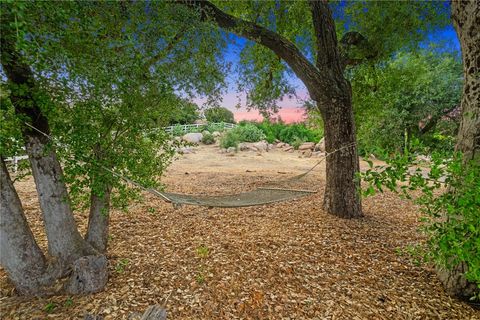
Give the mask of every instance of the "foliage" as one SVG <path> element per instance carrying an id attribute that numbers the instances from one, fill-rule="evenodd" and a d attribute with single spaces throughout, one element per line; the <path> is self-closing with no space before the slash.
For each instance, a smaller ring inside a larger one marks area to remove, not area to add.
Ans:
<path id="1" fill-rule="evenodd" d="M 202 141 L 203 144 L 210 145 L 215 143 L 215 139 L 213 135 L 210 133 L 207 132 L 203 134 Z"/>
<path id="2" fill-rule="evenodd" d="M 184 124 L 191 124 L 195 122 L 199 117 L 199 113 L 197 105 L 189 101 L 181 100 L 172 111 L 169 121 L 169 125 Z"/>
<path id="3" fill-rule="evenodd" d="M 381 151 L 389 153 L 407 150 L 411 152 L 417 147 L 441 150 L 453 150 L 453 136 L 457 128 L 455 122 L 444 120 L 458 106 L 460 99 L 462 80 L 461 62 L 455 57 L 446 53 L 442 54 L 422 52 L 417 54 L 398 53 L 394 58 L 383 63 L 373 66 L 360 66 L 349 74 L 351 78 L 359 144 L 361 153 L 382 156 Z"/>
<path id="4" fill-rule="evenodd" d="M 120 178 L 108 170 L 119 172 L 143 185 L 160 187 L 159 178 L 173 156 L 172 147 L 167 142 L 170 137 L 161 130 L 152 130 L 169 123 L 172 119 L 184 119 L 191 116 L 193 106 L 176 94 L 181 91 L 182 96 L 204 95 L 210 101 L 218 100 L 223 84 L 224 65 L 219 56 L 225 43 L 220 33 L 209 29 L 202 37 L 197 36 L 207 29 L 189 10 L 159 2 L 153 6 L 145 2 L 127 3 L 105 2 L 100 3 L 74 2 L 51 3 L 47 2 L 2 2 L 2 15 L 15 15 L 15 25 L 2 24 L 2 28 L 14 28 L 18 48 L 33 71 L 40 94 L 36 101 L 48 119 L 69 188 L 71 200 L 79 207 L 86 208 L 89 204 L 90 191 L 101 196 L 106 185 L 112 185 L 114 204 L 124 208 L 130 199 L 139 195 Z M 16 151 L 13 142 L 17 143 L 21 121 L 7 108 L 9 101 L 2 96 L 2 119 L 9 117 L 8 126 L 2 127 L 2 154 Z"/>
<path id="5" fill-rule="evenodd" d="M 236 132 L 232 130 L 228 131 L 223 135 L 220 140 L 220 144 L 221 148 L 227 149 L 231 147 L 237 149 L 240 142 L 240 138 Z"/>
<path id="6" fill-rule="evenodd" d="M 235 123 L 233 112 L 223 107 L 211 107 L 213 108 L 209 108 L 204 111 L 205 118 L 206 118 L 208 122 L 212 122 L 217 123 L 222 122 L 231 123 Z"/>
<path id="7" fill-rule="evenodd" d="M 379 61 L 391 56 L 400 49 L 409 48 L 417 48 L 420 41 L 425 40 L 429 32 L 436 28 L 442 28 L 450 22 L 448 6 L 441 2 L 408 1 L 391 3 L 384 1 L 343 1 L 330 3 L 335 21 L 339 40 L 349 31 L 359 31 L 368 41 L 368 46 L 359 52 L 358 48 L 353 48 L 353 58 L 362 58 L 373 55 L 375 60 Z M 294 43 L 313 64 L 316 60 L 318 54 L 324 54 L 316 50 L 314 30 L 311 15 L 310 4 L 306 1 L 218 1 L 213 1 L 216 5 L 227 13 L 258 24 L 277 33 L 281 36 Z M 256 108 L 265 113 L 277 110 L 277 102 L 284 96 L 293 94 L 296 88 L 291 85 L 288 79 L 292 77 L 292 70 L 271 51 L 256 43 L 248 41 L 245 45 L 241 45 L 240 64 L 238 71 L 237 84 L 239 91 L 247 91 L 247 107 Z"/>
<path id="8" fill-rule="evenodd" d="M 225 129 L 225 123 L 223 122 L 219 122 L 221 123 L 208 123 L 205 129 L 211 133 L 215 132 L 215 131 L 219 132 L 223 132 Z"/>
<path id="9" fill-rule="evenodd" d="M 257 142 L 263 140 L 265 137 L 263 131 L 258 128 L 254 125 L 249 123 L 243 125 L 239 125 L 230 131 L 232 132 L 238 136 L 240 141 L 243 142 Z"/>
<path id="10" fill-rule="evenodd" d="M 303 124 L 292 124 L 284 127 L 280 132 L 278 136 L 279 140 L 286 143 L 292 144 L 296 141 L 301 140 L 304 142 L 318 142 L 322 136 L 320 132 L 311 130 Z"/>
<path id="11" fill-rule="evenodd" d="M 261 139 L 266 139 L 269 143 L 273 143 L 277 140 L 287 143 L 291 144 L 296 141 L 300 140 L 304 142 L 318 142 L 323 135 L 323 131 L 320 129 L 314 129 L 307 127 L 304 123 L 289 124 L 285 124 L 281 122 L 271 122 L 267 120 L 259 123 L 257 122 L 240 121 L 239 125 L 240 127 L 245 126 L 254 126 L 261 130 L 265 136 Z"/>
<path id="12" fill-rule="evenodd" d="M 480 287 L 480 162 L 472 161 L 467 164 L 463 164 L 461 155 L 455 154 L 453 158 L 446 159 L 434 153 L 427 177 L 423 174 L 417 163 L 407 156 L 399 155 L 389 161 L 389 165 L 384 167 L 373 167 L 370 161 L 370 169 L 360 175 L 367 185 L 363 195 L 372 195 L 377 190 L 383 193 L 383 186 L 394 192 L 399 192 L 409 198 L 415 197 L 416 203 L 420 205 L 422 213 L 423 228 L 428 236 L 425 258 L 444 268 L 450 268 L 461 262 L 465 262 L 469 268 L 465 274 L 466 278 Z M 414 173 L 410 173 L 411 165 L 417 168 Z"/>

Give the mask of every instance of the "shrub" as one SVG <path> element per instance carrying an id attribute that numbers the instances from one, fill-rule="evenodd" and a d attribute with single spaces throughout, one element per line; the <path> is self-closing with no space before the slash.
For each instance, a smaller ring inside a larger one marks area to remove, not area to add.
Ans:
<path id="1" fill-rule="evenodd" d="M 262 130 L 258 128 L 254 125 L 249 123 L 249 124 L 238 126 L 235 128 L 231 130 L 233 132 L 238 135 L 240 141 L 245 142 L 257 142 L 262 140 L 265 139 L 265 135 Z"/>
<path id="2" fill-rule="evenodd" d="M 297 149 L 301 146 L 300 145 L 304 143 L 304 140 L 303 140 L 298 137 L 294 137 L 294 139 L 292 143 L 291 144 L 295 150 L 299 150 Z"/>
<path id="3" fill-rule="evenodd" d="M 322 136 L 320 132 L 312 130 L 308 128 L 302 124 L 293 124 L 284 127 L 279 133 L 278 139 L 286 143 L 293 144 L 296 138 L 300 139 L 305 142 L 313 142 L 317 143 Z"/>
<path id="4" fill-rule="evenodd" d="M 206 130 L 210 132 L 211 133 L 215 132 L 215 131 L 219 132 L 223 132 L 225 129 L 225 123 L 223 122 L 219 122 L 221 123 L 210 123 L 206 126 Z"/>
<path id="5" fill-rule="evenodd" d="M 204 133 L 202 139 L 202 143 L 207 144 L 205 145 L 210 145 L 214 143 L 215 143 L 215 139 L 213 135 L 210 133 Z"/>
<path id="6" fill-rule="evenodd" d="M 231 147 L 238 148 L 238 145 L 240 141 L 240 139 L 237 133 L 232 130 L 230 131 L 228 131 L 220 140 L 220 145 L 221 147 L 226 149 Z"/>
<path id="7" fill-rule="evenodd" d="M 468 164 L 463 164 L 461 155 L 455 153 L 452 159 L 446 159 L 440 154 L 433 153 L 428 175 L 426 178 L 419 168 L 413 173 L 408 169 L 412 167 L 418 167 L 418 163 L 407 156 L 397 154 L 395 158 L 387 160 L 388 166 L 378 167 L 373 168 L 373 163 L 369 163 L 371 168 L 360 175 L 367 188 L 361 192 L 366 196 L 374 194 L 378 191 L 383 192 L 384 187 L 409 198 L 413 198 L 420 207 L 422 214 L 423 229 L 427 236 L 426 245 L 418 248 L 425 260 L 433 262 L 439 267 L 446 269 L 450 269 L 460 263 L 465 263 L 466 267 L 465 278 L 478 286 L 477 295 L 480 291 L 480 246 L 478 240 L 480 236 L 480 209 L 480 196 L 480 163 L 472 161 Z"/>

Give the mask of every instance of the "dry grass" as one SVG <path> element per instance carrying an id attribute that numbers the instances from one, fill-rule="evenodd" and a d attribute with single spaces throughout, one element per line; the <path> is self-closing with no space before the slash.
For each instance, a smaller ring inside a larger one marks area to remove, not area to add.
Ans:
<path id="1" fill-rule="evenodd" d="M 480 319 L 479 313 L 467 305 L 447 296 L 432 271 L 426 266 L 415 265 L 409 256 L 400 254 L 401 249 L 423 241 L 418 229 L 418 211 L 413 205 L 390 194 L 375 196 L 364 201 L 365 218 L 357 220 L 340 220 L 320 210 L 323 176 L 322 169 L 304 181 L 305 187 L 320 186 L 319 193 L 299 200 L 259 207 L 231 209 L 188 207 L 175 210 L 168 204 L 148 194 L 144 203 L 133 204 L 128 213 L 114 212 L 112 216 L 111 239 L 109 246 L 110 280 L 105 291 L 91 296 L 73 297 L 71 303 L 64 297 L 27 300 L 16 296 L 3 271 L 0 275 L 1 305 L 2 319 L 82 319 L 86 313 L 102 314 L 107 319 L 126 319 L 131 312 L 143 311 L 148 305 L 165 303 L 171 319 L 470 319 Z M 317 159 L 301 159 L 295 154 L 272 152 L 266 154 L 244 153 L 231 157 L 218 154 L 210 147 L 203 147 L 198 154 L 188 155 L 175 162 L 165 179 L 171 190 L 194 193 L 225 193 L 249 189 L 262 183 L 299 173 L 313 164 Z M 30 223 L 41 246 L 45 248 L 46 244 L 32 180 L 16 183 Z M 80 228 L 84 231 L 87 214 L 78 214 L 77 218 Z M 44 309 L 49 302 L 57 306 L 49 314 Z"/>

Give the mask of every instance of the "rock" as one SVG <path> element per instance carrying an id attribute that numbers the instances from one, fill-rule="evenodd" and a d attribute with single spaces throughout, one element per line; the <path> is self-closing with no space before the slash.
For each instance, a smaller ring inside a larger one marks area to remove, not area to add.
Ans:
<path id="1" fill-rule="evenodd" d="M 217 131 L 212 132 L 212 135 L 216 138 L 222 135 L 221 134 L 221 133 Z"/>
<path id="2" fill-rule="evenodd" d="M 284 143 L 282 147 L 282 148 L 286 149 L 287 148 L 291 146 L 287 143 Z"/>
<path id="3" fill-rule="evenodd" d="M 314 148 L 315 147 L 315 143 L 311 142 L 307 142 L 302 144 L 301 144 L 298 149 L 299 150 L 310 150 Z"/>
<path id="4" fill-rule="evenodd" d="M 268 150 L 272 150 L 274 148 L 274 144 L 268 144 Z"/>
<path id="5" fill-rule="evenodd" d="M 258 152 L 259 152 L 259 149 L 253 145 L 250 145 L 248 148 L 249 151 Z"/>
<path id="6" fill-rule="evenodd" d="M 314 151 L 318 151 L 325 152 L 325 139 L 323 138 L 315 145 L 314 150 Z"/>
<path id="7" fill-rule="evenodd" d="M 321 157 L 325 156 L 325 153 L 320 151 L 315 151 L 317 152 L 312 152 L 312 156 L 315 157 Z"/>
<path id="8" fill-rule="evenodd" d="M 276 144 L 277 149 L 278 148 L 282 148 L 285 144 L 286 143 L 280 142 Z"/>
<path id="9" fill-rule="evenodd" d="M 293 148 L 292 146 L 288 146 L 287 148 L 284 148 L 284 151 L 288 152 L 294 149 Z"/>
<path id="10" fill-rule="evenodd" d="M 226 153 L 235 153 L 236 152 L 236 148 L 232 147 L 230 147 L 226 149 Z"/>
<path id="11" fill-rule="evenodd" d="M 227 149 L 225 148 L 221 148 L 219 152 L 220 153 L 222 154 L 227 152 Z"/>
<path id="12" fill-rule="evenodd" d="M 422 155 L 418 155 L 416 158 L 417 161 L 422 162 L 429 162 L 431 161 L 431 157 L 429 156 Z"/>
<path id="13" fill-rule="evenodd" d="M 238 148 L 238 150 L 242 151 L 246 151 L 250 149 L 250 145 L 248 143 L 242 142 L 244 143 L 239 143 Z"/>
<path id="14" fill-rule="evenodd" d="M 195 153 L 195 150 L 193 148 L 187 147 L 182 147 L 178 149 L 177 148 L 177 152 L 180 154 L 191 154 Z"/>
<path id="15" fill-rule="evenodd" d="M 306 150 L 302 153 L 304 157 L 310 157 L 312 156 L 312 152 L 309 148 L 309 150 Z"/>
<path id="16" fill-rule="evenodd" d="M 293 146 L 292 148 L 287 151 L 287 152 L 292 153 L 294 152 Z"/>
<path id="17" fill-rule="evenodd" d="M 261 142 L 257 142 L 252 145 L 258 149 L 258 150 L 262 152 L 264 151 L 268 151 L 268 143 L 265 141 L 259 141 Z"/>
<path id="18" fill-rule="evenodd" d="M 70 294 L 86 294 L 99 292 L 104 289 L 108 279 L 108 262 L 105 255 L 91 255 L 82 257 L 74 261 L 72 265 L 72 273 L 64 287 L 66 292 Z"/>
<path id="19" fill-rule="evenodd" d="M 201 133 L 187 133 L 182 137 L 182 141 L 183 140 L 190 143 L 194 143 L 196 144 L 200 143 L 203 137 L 203 134 Z"/>

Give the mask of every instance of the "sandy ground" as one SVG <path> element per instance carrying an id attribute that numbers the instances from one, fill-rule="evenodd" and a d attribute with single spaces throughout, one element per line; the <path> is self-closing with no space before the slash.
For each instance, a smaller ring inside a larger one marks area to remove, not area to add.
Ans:
<path id="1" fill-rule="evenodd" d="M 342 220 L 321 211 L 324 164 L 300 182 L 301 187 L 319 192 L 298 200 L 256 207 L 224 209 L 187 206 L 177 209 L 150 194 L 145 194 L 145 202 L 132 204 L 127 212 L 113 211 L 111 219 L 111 239 L 109 245 L 110 279 L 105 291 L 94 295 L 77 297 L 23 298 L 16 295 L 4 272 L 0 271 L 0 302 L 2 319 L 82 319 L 87 313 L 103 315 L 107 319 L 127 319 L 152 304 L 165 304 L 170 319 L 480 319 L 480 313 L 468 305 L 447 296 L 429 266 L 417 265 L 404 249 L 421 242 L 423 238 L 418 229 L 419 212 L 414 205 L 391 194 L 376 195 L 363 201 L 365 218 L 354 220 Z M 302 173 L 317 162 L 319 158 L 299 158 L 299 154 L 274 151 L 266 153 L 244 152 L 231 156 L 219 153 L 214 146 L 199 148 L 197 153 L 183 156 L 173 163 L 163 180 L 170 190 L 196 194 L 216 194 L 237 192 Z M 41 247 L 47 248 L 32 178 L 16 183 L 28 220 Z M 79 228 L 84 232 L 87 221 L 87 213 L 76 213 Z M 51 305 L 50 313 L 45 310 L 47 305 Z"/>

